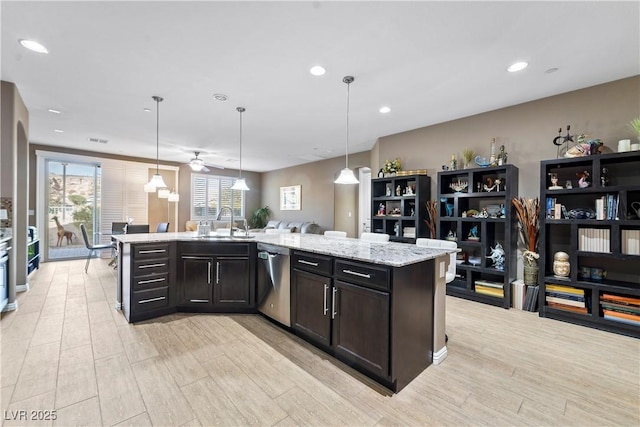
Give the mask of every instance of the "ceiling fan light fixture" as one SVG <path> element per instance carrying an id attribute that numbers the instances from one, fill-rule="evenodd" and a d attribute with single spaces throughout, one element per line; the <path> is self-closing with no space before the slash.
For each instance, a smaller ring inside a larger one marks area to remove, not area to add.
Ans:
<path id="1" fill-rule="evenodd" d="M 345 76 L 342 81 L 347 84 L 347 97 L 346 120 L 346 139 L 345 162 L 345 168 L 341 170 L 339 177 L 333 182 L 336 184 L 358 184 L 359 182 L 355 176 L 353 171 L 348 167 L 349 137 L 349 99 L 350 101 L 349 90 L 350 85 L 354 80 L 354 76 Z"/>
<path id="2" fill-rule="evenodd" d="M 158 96 L 153 96 L 152 99 L 156 101 L 157 107 L 157 137 L 156 144 L 157 148 L 156 165 L 156 174 L 154 174 L 151 180 L 145 185 L 144 190 L 146 192 L 155 192 L 159 188 L 163 188 L 167 187 L 163 180 L 162 176 L 159 173 L 159 103 L 163 101 L 163 98 Z M 153 187 L 153 190 L 150 188 Z"/>

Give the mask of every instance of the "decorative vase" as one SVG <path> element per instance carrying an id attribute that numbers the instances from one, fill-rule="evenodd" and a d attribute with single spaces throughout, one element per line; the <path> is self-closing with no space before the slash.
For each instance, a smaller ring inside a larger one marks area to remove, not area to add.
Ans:
<path id="1" fill-rule="evenodd" d="M 553 269 L 554 275 L 557 277 L 568 277 L 570 273 L 570 268 L 569 255 L 564 252 L 556 252 L 554 256 Z"/>
<path id="2" fill-rule="evenodd" d="M 524 268 L 524 283 L 527 285 L 537 285 L 538 283 L 538 279 L 539 267 L 537 266 L 529 266 L 525 265 Z"/>

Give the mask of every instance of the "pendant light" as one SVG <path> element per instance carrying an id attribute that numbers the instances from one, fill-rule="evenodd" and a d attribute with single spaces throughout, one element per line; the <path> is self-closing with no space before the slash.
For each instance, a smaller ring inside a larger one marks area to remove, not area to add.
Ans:
<path id="1" fill-rule="evenodd" d="M 340 184 L 358 184 L 359 182 L 355 176 L 353 171 L 348 167 L 349 135 L 349 86 L 354 80 L 354 76 L 345 76 L 342 81 L 347 84 L 347 98 L 346 131 L 346 141 L 345 164 L 345 168 L 341 170 L 339 177 L 333 183 Z"/>
<path id="2" fill-rule="evenodd" d="M 239 137 L 240 145 L 239 168 L 239 177 L 236 181 L 231 188 L 232 190 L 249 191 L 249 189 L 244 178 L 242 178 L 242 113 L 247 110 L 243 107 L 237 107 L 237 110 L 240 114 L 240 127 L 239 125 L 240 130 Z"/>
<path id="3" fill-rule="evenodd" d="M 159 188 L 165 188 L 167 187 L 163 180 L 162 176 L 159 173 L 159 103 L 163 101 L 163 98 L 158 96 L 153 96 L 152 98 L 157 104 L 157 138 L 156 142 L 157 150 L 157 155 L 156 174 L 154 174 L 152 178 L 144 187 L 144 192 L 155 192 Z"/>

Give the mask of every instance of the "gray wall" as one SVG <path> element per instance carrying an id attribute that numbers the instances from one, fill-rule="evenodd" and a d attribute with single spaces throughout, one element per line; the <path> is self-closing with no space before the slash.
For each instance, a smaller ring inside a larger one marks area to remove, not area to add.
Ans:
<path id="1" fill-rule="evenodd" d="M 399 157 L 403 163 L 403 169 L 416 169 L 427 168 L 432 180 L 432 196 L 435 200 L 437 172 L 443 164 L 448 165 L 453 152 L 459 160 L 462 149 L 469 148 L 488 158 L 491 140 L 495 136 L 497 147 L 505 145 L 509 162 L 519 167 L 519 196 L 534 197 L 539 194 L 539 161 L 556 158 L 556 148 L 552 143 L 560 126 L 566 135 L 566 125 L 571 125 L 571 134 L 587 133 L 592 138 L 601 138 L 605 144 L 605 152 L 617 151 L 617 144 L 620 139 L 636 138 L 627 123 L 633 118 L 640 116 L 640 75 L 629 78 L 464 118 L 380 138 L 372 151 L 372 158 L 378 157 L 371 174 L 376 174 L 384 160 Z"/>
<path id="2" fill-rule="evenodd" d="M 345 158 L 342 156 L 274 171 L 262 173 L 262 206 L 267 205 L 273 210 L 272 219 L 291 221 L 316 221 L 324 230 L 334 229 L 334 213 L 338 205 L 337 215 L 343 215 L 343 210 L 348 210 L 353 205 L 354 225 L 357 220 L 357 197 L 354 205 L 354 196 L 353 189 L 340 189 L 336 193 L 334 181 L 345 166 Z M 281 211 L 279 201 L 280 186 L 301 185 L 301 211 Z M 355 169 L 370 165 L 370 151 L 349 155 L 349 167 Z"/>

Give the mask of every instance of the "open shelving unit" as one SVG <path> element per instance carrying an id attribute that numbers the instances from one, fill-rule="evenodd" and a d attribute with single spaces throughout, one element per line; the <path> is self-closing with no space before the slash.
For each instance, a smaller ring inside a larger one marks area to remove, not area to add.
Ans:
<path id="1" fill-rule="evenodd" d="M 439 207 L 436 238 L 450 240 L 454 238 L 461 252 L 456 267 L 456 278 L 447 285 L 447 294 L 509 309 L 511 302 L 511 282 L 516 278 L 517 246 L 517 222 L 511 199 L 518 196 L 518 168 L 512 164 L 502 166 L 438 172 L 438 203 Z M 494 263 L 489 257 L 498 243 L 503 247 L 505 253 L 504 266 L 502 270 L 495 268 Z M 463 216 L 470 211 L 482 212 L 487 209 L 488 217 Z M 476 226 L 478 240 L 469 239 L 471 231 Z M 467 185 L 460 191 L 455 191 L 456 184 Z"/>
<path id="2" fill-rule="evenodd" d="M 628 302 L 635 301 L 640 304 L 640 219 L 631 206 L 633 202 L 640 202 L 640 151 L 597 155 L 577 158 L 541 161 L 540 211 L 540 246 L 541 244 L 539 310 L 541 316 L 640 338 L 640 324 L 628 321 L 638 309 Z M 562 251 L 570 255 L 570 273 L 568 277 L 556 277 L 553 268 L 554 253 Z M 564 286 L 577 302 L 551 304 L 548 298 L 553 297 L 554 285 Z M 550 174 L 556 174 L 559 185 L 565 185 L 570 180 L 572 188 L 550 189 Z M 596 213 L 600 210 L 601 219 L 585 218 L 573 218 L 578 211 Z M 584 175 L 585 170 L 590 176 L 589 187 L 579 188 L 577 174 Z M 603 168 L 606 169 L 607 183 L 603 187 Z M 602 211 L 596 204 L 598 199 L 603 200 Z M 599 278 L 601 271 L 606 271 L 606 277 Z M 556 217 L 556 206 L 561 210 Z"/>
<path id="3" fill-rule="evenodd" d="M 426 217 L 426 203 L 430 198 L 431 178 L 427 175 L 407 175 L 372 179 L 371 192 L 372 196 L 371 209 L 371 231 L 375 233 L 384 233 L 390 235 L 390 240 L 405 243 L 415 243 L 416 238 L 423 237 L 429 237 L 428 227 L 424 221 Z M 410 228 L 415 230 L 415 236 L 407 235 Z M 384 214 L 379 216 L 380 206 L 384 206 Z M 407 188 L 411 188 L 411 192 L 407 194 Z M 399 187 L 399 195 L 397 193 Z"/>

